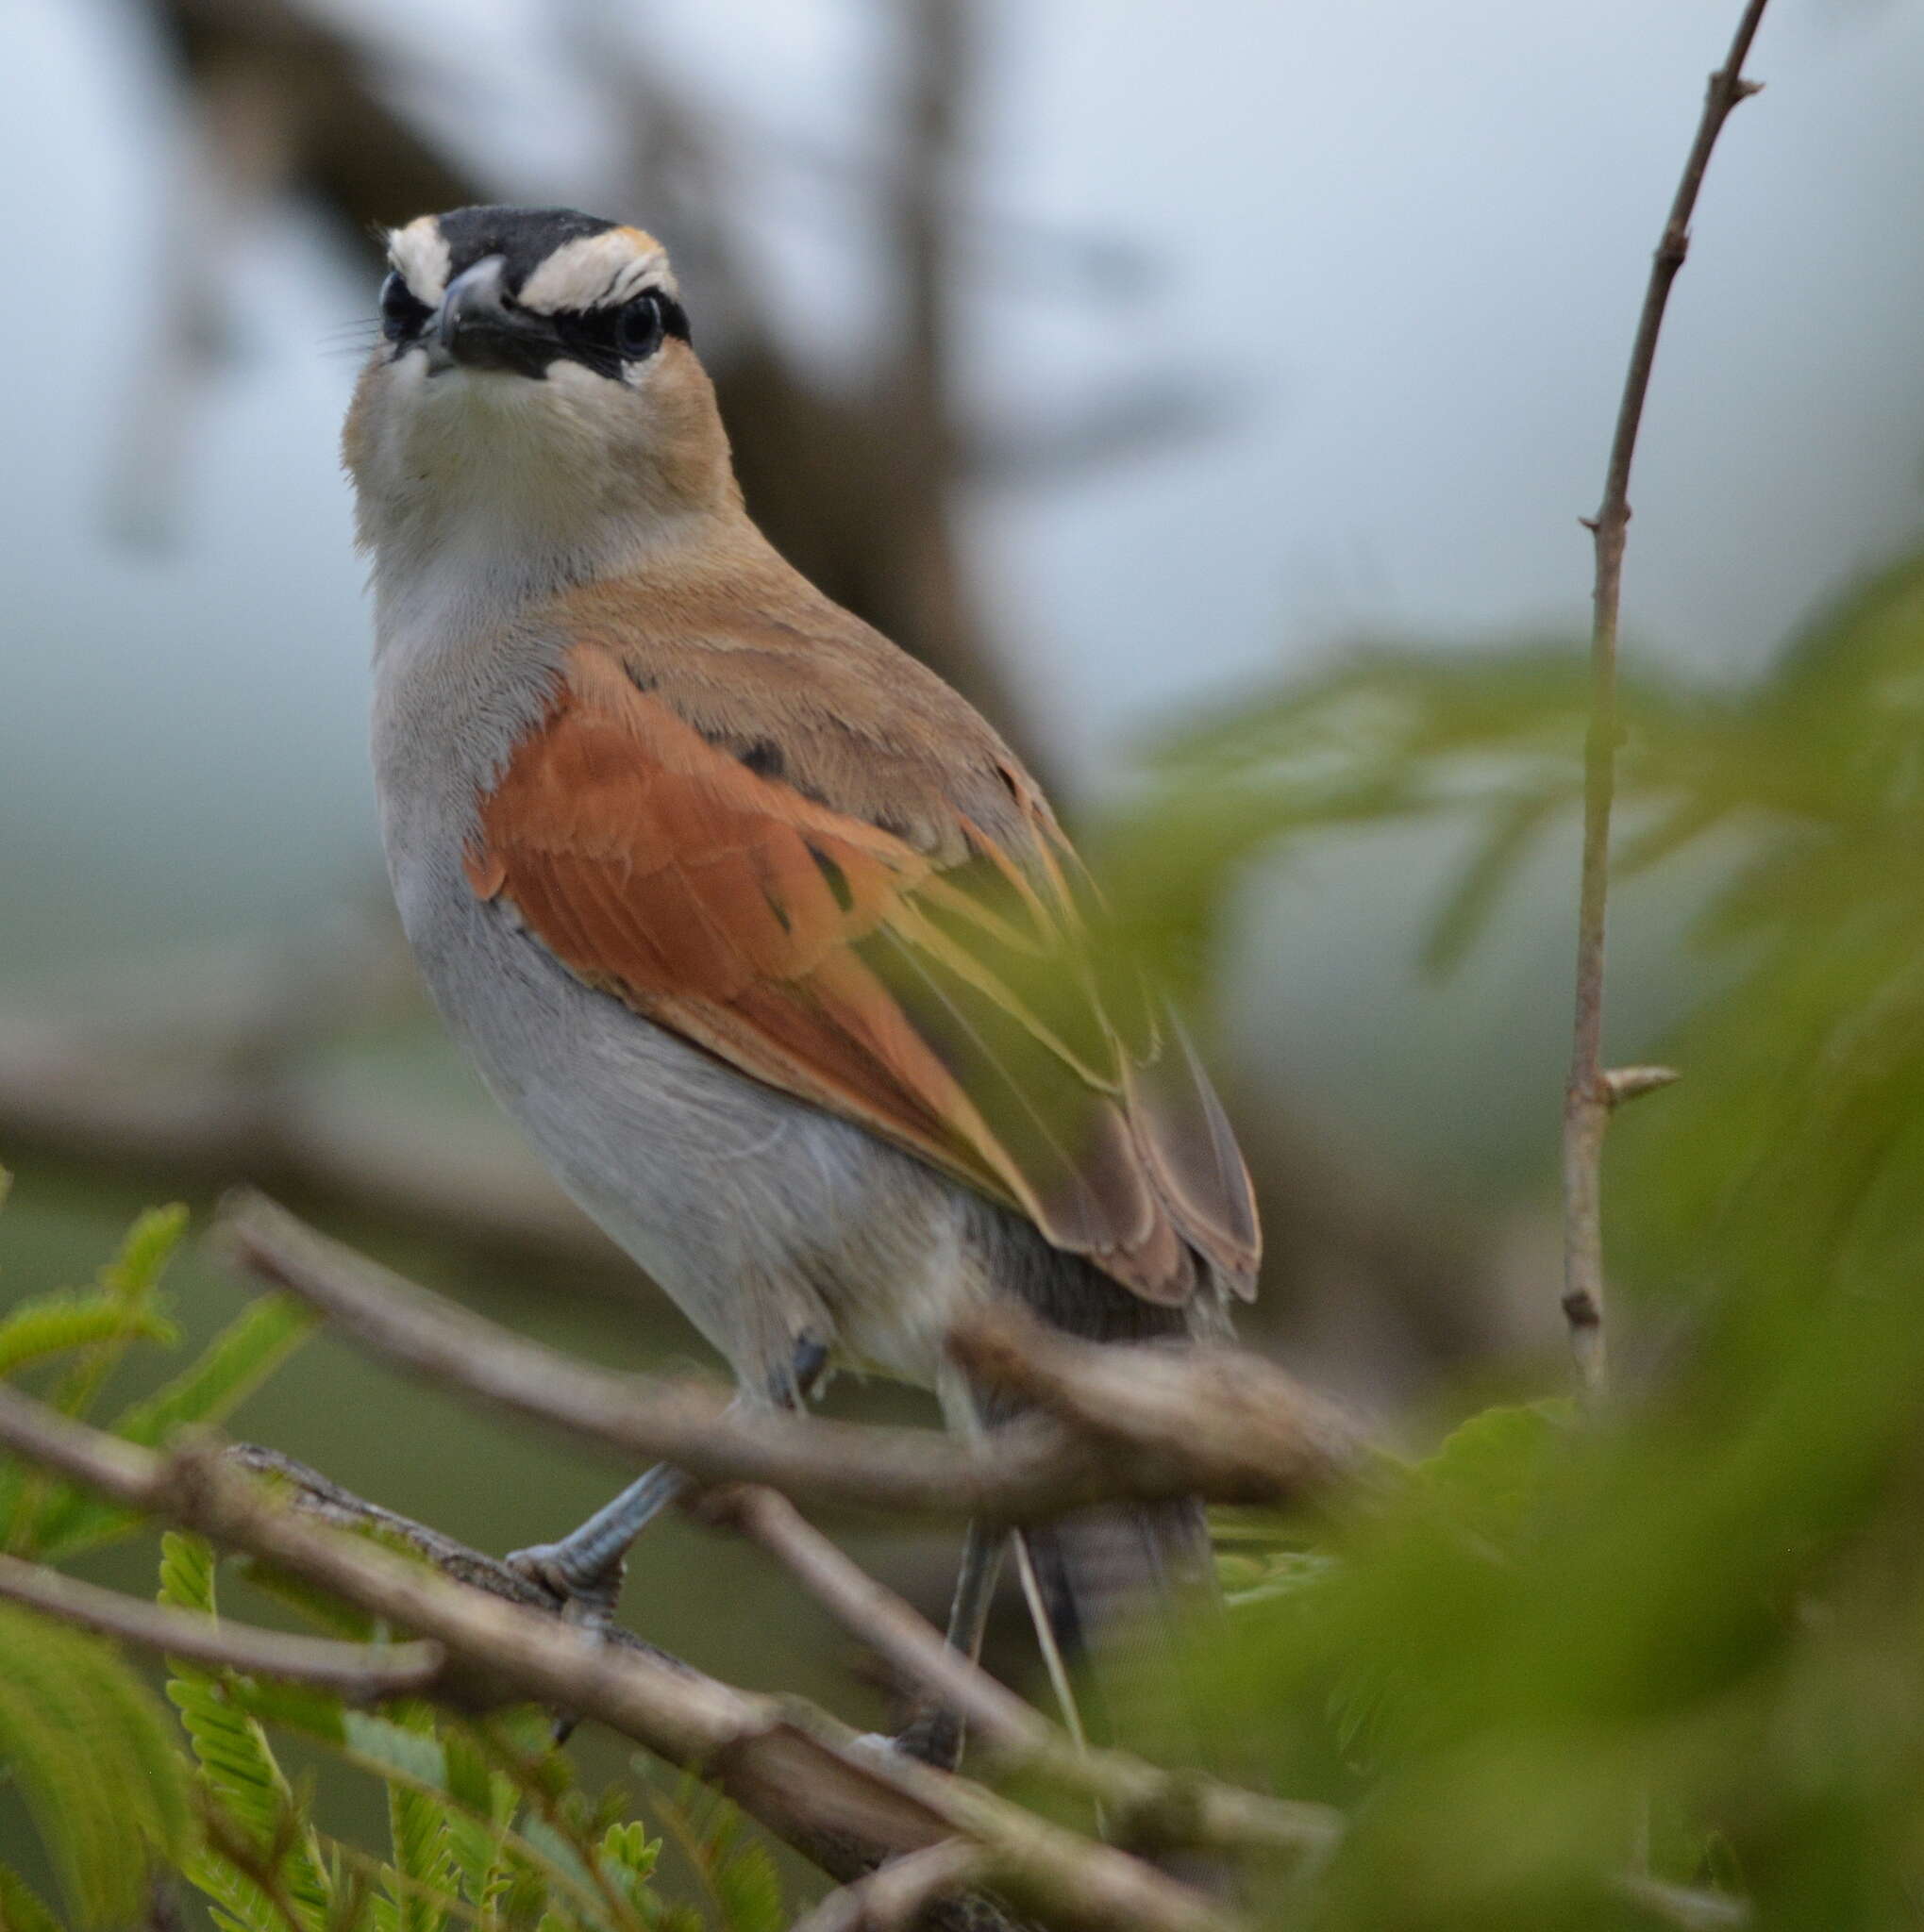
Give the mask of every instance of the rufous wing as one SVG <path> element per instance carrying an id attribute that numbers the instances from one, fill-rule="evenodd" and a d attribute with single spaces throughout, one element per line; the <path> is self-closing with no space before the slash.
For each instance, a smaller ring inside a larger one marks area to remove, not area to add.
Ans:
<path id="1" fill-rule="evenodd" d="M 1109 1018 L 1059 835 L 1039 818 L 1027 850 L 1012 854 L 958 810 L 954 858 L 934 858 L 890 831 L 828 805 L 709 741 L 661 696 L 636 687 L 607 650 L 577 648 L 545 721 L 520 742 L 480 809 L 465 869 L 477 894 L 510 901 L 525 926 L 577 975 L 761 1081 L 864 1126 L 1030 1219 L 1055 1246 L 1079 1254 L 1146 1299 L 1179 1303 L 1195 1287 L 1198 1255 L 1239 1293 L 1253 1283 L 1257 1235 L 1246 1174 L 1208 1084 L 1174 1032 L 1126 1041 Z"/>

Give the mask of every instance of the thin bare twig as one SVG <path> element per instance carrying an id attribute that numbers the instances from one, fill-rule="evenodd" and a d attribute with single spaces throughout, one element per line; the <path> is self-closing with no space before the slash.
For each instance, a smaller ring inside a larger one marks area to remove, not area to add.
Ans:
<path id="1" fill-rule="evenodd" d="M 821 1712 L 736 1689 L 559 1620 L 557 1616 L 457 1582 L 413 1559 L 310 1519 L 203 1442 L 162 1456 L 76 1423 L 13 1389 L 0 1384 L 0 1443 L 148 1516 L 195 1531 L 443 1645 L 447 1657 L 432 1693 L 449 1702 L 484 1707 L 531 1700 L 576 1711 L 709 1779 L 779 1835 L 802 1846 L 860 1846 L 850 1879 L 876 1862 L 961 1837 L 979 1849 L 985 1884 L 1042 1922 L 1073 1932 L 1230 1932 L 1236 1922 L 1196 1892 L 1130 1855 L 1065 1831 L 963 1779 L 944 1775 L 887 1749 L 869 1749 Z"/>
<path id="2" fill-rule="evenodd" d="M 372 1645 L 293 1635 L 223 1622 L 148 1603 L 63 1574 L 44 1566 L 0 1554 L 0 1596 L 72 1624 L 187 1661 L 327 1689 L 350 1703 L 366 1704 L 427 1690 L 443 1675 L 445 1652 L 434 1642 Z"/>
<path id="3" fill-rule="evenodd" d="M 1594 1400 L 1607 1382 L 1600 1186 L 1602 1145 L 1615 1101 L 1662 1082 L 1614 1091 L 1602 1058 L 1605 937 L 1611 825 L 1620 726 L 1616 700 L 1616 660 L 1622 571 L 1631 510 L 1628 492 L 1632 463 L 1669 292 L 1688 252 L 1690 225 L 1713 149 L 1731 111 L 1759 87 L 1741 75 L 1767 0 L 1748 0 L 1724 64 L 1710 76 L 1701 116 L 1653 259 L 1617 414 L 1600 508 L 1586 524 L 1594 535 L 1595 563 L 1591 716 L 1586 739 L 1583 828 L 1572 1055 L 1564 1099 L 1562 1152 L 1565 1278 L 1563 1304 L 1583 1388 Z"/>
<path id="4" fill-rule="evenodd" d="M 737 1407 L 713 1385 L 600 1372 L 517 1336 L 321 1237 L 263 1197 L 239 1194 L 224 1209 L 217 1238 L 235 1263 L 318 1308 L 345 1337 L 444 1386 L 563 1428 L 580 1441 L 636 1461 L 669 1460 L 699 1482 L 752 1481 L 813 1503 L 883 1512 L 1026 1522 L 1123 1494 L 1149 1500 L 1196 1494 L 1222 1501 L 1280 1503 L 1333 1479 L 1353 1456 L 1354 1430 L 1289 1377 L 1258 1358 L 1230 1352 L 1058 1345 L 1016 1310 L 983 1314 L 957 1341 L 981 1357 L 985 1376 L 1033 1341 L 1053 1367 L 1040 1407 L 1068 1406 L 1078 1375 L 1101 1374 L 1106 1393 L 1082 1405 L 1102 1426 L 1065 1425 L 1044 1413 L 966 1444 L 929 1430 L 887 1429 Z"/>
<path id="5" fill-rule="evenodd" d="M 908 1602 L 869 1574 L 812 1525 L 780 1493 L 761 1485 L 739 1484 L 705 1491 L 690 1506 L 700 1521 L 740 1532 L 777 1559 L 836 1621 L 970 1725 L 1000 1769 L 1048 1756 L 1067 1740 L 1044 1715 L 950 1644 Z"/>
<path id="6" fill-rule="evenodd" d="M 1113 1840 L 1138 1847 L 1181 1844 L 1292 1853 L 1325 1849 L 1341 1833 L 1340 1816 L 1326 1807 L 1264 1798 L 1194 1774 L 1172 1774 L 1127 1753 L 1104 1750 L 1079 1753 L 1065 1733 L 950 1644 L 906 1602 L 867 1574 L 775 1491 L 759 1486 L 738 1485 L 709 1492 L 695 1506 L 700 1517 L 736 1528 L 776 1557 L 844 1627 L 868 1643 L 975 1728 L 997 1774 L 1030 1772 L 1097 1801 L 1108 1815 Z"/>

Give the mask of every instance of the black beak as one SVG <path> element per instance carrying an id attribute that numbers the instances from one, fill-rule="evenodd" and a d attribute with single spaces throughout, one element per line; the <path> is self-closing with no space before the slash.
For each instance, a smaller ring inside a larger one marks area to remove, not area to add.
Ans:
<path id="1" fill-rule="evenodd" d="M 498 254 L 477 261 L 448 285 L 435 325 L 435 343 L 448 362 L 471 369 L 504 371 L 540 379 L 563 349 L 549 321 L 517 306 L 504 289 L 505 260 Z"/>

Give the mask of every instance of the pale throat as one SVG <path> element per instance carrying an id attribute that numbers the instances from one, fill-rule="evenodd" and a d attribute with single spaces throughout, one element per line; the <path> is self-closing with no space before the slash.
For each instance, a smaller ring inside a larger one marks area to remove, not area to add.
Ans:
<path id="1" fill-rule="evenodd" d="M 681 556 L 697 556 L 715 542 L 717 521 L 732 522 L 723 507 L 664 511 L 637 493 L 624 502 L 574 485 L 565 465 L 499 464 L 492 469 L 485 460 L 466 466 L 456 480 L 413 492 L 394 512 L 371 518 L 376 659 L 397 649 L 406 656 L 433 652 L 510 621 L 532 607 L 582 585 L 671 568 Z"/>

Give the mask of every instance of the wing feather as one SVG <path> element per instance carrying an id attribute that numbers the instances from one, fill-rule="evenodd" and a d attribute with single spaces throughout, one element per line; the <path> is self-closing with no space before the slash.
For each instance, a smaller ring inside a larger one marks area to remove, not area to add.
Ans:
<path id="1" fill-rule="evenodd" d="M 1180 1302 L 1194 1290 L 1200 1262 L 1240 1293 L 1254 1275 L 1254 1220 L 1239 1154 L 1184 1041 L 1148 1059 L 1110 1023 L 1062 838 L 1037 800 L 1026 806 L 1027 848 L 1013 851 L 960 810 L 940 857 L 761 770 L 710 740 L 659 694 L 638 689 L 606 648 L 577 647 L 546 720 L 519 743 L 480 808 L 466 874 L 477 894 L 510 903 L 523 924 L 576 974 L 753 1077 L 867 1127 L 1030 1219 L 1056 1246 L 1080 1254 L 1147 1300 Z M 1002 779 L 1019 804 L 1027 782 L 1005 771 Z"/>

